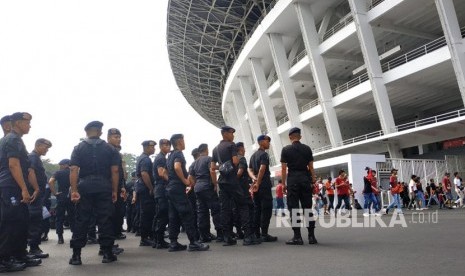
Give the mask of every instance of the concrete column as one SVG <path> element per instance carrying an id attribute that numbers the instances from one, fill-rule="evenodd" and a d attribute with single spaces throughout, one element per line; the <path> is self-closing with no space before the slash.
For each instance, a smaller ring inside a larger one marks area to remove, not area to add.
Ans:
<path id="1" fill-rule="evenodd" d="M 257 113 L 254 107 L 254 102 L 252 94 L 252 90 L 251 85 L 247 76 L 238 77 L 240 85 L 242 99 L 245 106 L 246 111 L 248 115 L 248 120 L 253 137 L 255 138 L 262 134 Z"/>
<path id="2" fill-rule="evenodd" d="M 336 147 L 338 143 L 342 141 L 342 137 L 335 110 L 332 101 L 332 94 L 330 84 L 325 65 L 324 60 L 320 53 L 318 35 L 315 24 L 314 18 L 309 5 L 304 3 L 296 2 L 295 7 L 303 39 L 305 46 L 315 85 L 322 109 L 324 119 L 328 133 L 329 138 L 332 146 Z"/>
<path id="3" fill-rule="evenodd" d="M 388 144 L 387 143 L 387 147 L 390 157 L 391 158 L 399 159 L 403 158 L 403 155 L 401 149 L 398 144 L 392 142 Z"/>
<path id="4" fill-rule="evenodd" d="M 305 132 L 300 121 L 299 116 L 300 112 L 294 90 L 293 83 L 289 76 L 289 63 L 287 59 L 286 51 L 283 42 L 281 34 L 272 33 L 267 35 L 268 36 L 273 60 L 280 84 L 280 86 L 287 114 L 292 127 L 298 127 L 302 129 L 302 142 L 306 144 L 306 137 Z"/>
<path id="5" fill-rule="evenodd" d="M 273 146 L 273 152 L 274 156 L 280 156 L 282 145 L 280 137 L 277 131 L 277 125 L 275 113 L 268 94 L 265 74 L 260 60 L 256 58 L 251 58 L 250 63 L 255 83 L 256 90 L 259 97 L 264 118 L 269 134 L 272 140 Z"/>
<path id="6" fill-rule="evenodd" d="M 388 134 L 394 131 L 395 124 L 389 99 L 386 87 L 383 79 L 383 75 L 372 28 L 368 21 L 367 14 L 367 8 L 366 1 L 362 0 L 349 0 L 350 7 L 353 15 L 357 34 L 361 47 L 369 79 L 372 87 L 372 91 L 380 122 L 384 134 Z"/>
<path id="7" fill-rule="evenodd" d="M 450 51 L 452 64 L 454 69 L 462 99 L 465 106 L 465 56 L 464 51 L 465 51 L 462 38 L 459 24 L 453 2 L 452 0 L 435 0 L 439 15 L 443 31 Z"/>
<path id="8" fill-rule="evenodd" d="M 242 140 L 246 148 L 251 148 L 253 144 L 252 140 L 251 139 L 251 134 L 248 122 L 246 121 L 244 117 L 246 113 L 245 108 L 240 91 L 231 91 L 232 93 L 234 103 L 235 111 L 239 125 L 241 129 L 242 136 L 243 136 Z"/>

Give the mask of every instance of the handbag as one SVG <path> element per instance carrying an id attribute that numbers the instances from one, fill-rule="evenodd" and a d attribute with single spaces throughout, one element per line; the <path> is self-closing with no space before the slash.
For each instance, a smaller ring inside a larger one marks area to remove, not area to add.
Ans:
<path id="1" fill-rule="evenodd" d="M 220 157 L 220 155 L 221 154 L 217 153 L 218 154 L 218 158 L 221 164 L 220 163 L 219 170 L 220 174 L 225 177 L 230 176 L 230 174 L 234 172 L 235 169 L 233 165 L 231 160 L 229 160 L 223 163 Z"/>

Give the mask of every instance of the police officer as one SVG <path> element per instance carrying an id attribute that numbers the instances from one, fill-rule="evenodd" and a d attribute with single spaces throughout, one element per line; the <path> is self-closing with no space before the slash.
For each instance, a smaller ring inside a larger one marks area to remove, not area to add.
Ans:
<path id="1" fill-rule="evenodd" d="M 85 129 L 87 138 L 78 144 L 73 150 L 70 163 L 70 171 L 71 201 L 76 203 L 76 225 L 70 245 L 73 250 L 73 254 L 69 262 L 72 265 L 81 265 L 81 250 L 86 244 L 86 234 L 93 215 L 95 215 L 99 231 L 99 243 L 103 251 L 103 256 L 102 263 L 108 263 L 116 261 L 117 257 L 113 254 L 112 249 L 114 242 L 114 235 L 111 221 L 111 217 L 117 197 L 117 193 L 119 177 L 119 172 L 118 168 L 120 160 L 119 153 L 111 146 L 107 144 L 104 140 L 100 139 L 103 123 L 96 121 L 92 121 L 86 125 Z"/>
<path id="2" fill-rule="evenodd" d="M 127 196 L 125 203 L 126 205 L 126 210 L 125 217 L 126 215 L 127 233 L 131 232 L 135 229 L 133 224 L 136 210 L 135 205 L 135 199 L 133 202 L 133 196 L 136 180 L 137 180 L 135 171 L 131 172 L 131 180 L 126 182 L 125 184 L 125 188 Z"/>
<path id="3" fill-rule="evenodd" d="M 289 137 L 291 144 L 283 148 L 281 154 L 282 182 L 285 190 L 287 185 L 287 202 L 291 217 L 291 223 L 292 221 L 292 209 L 299 209 L 299 201 L 302 208 L 310 211 L 312 207 L 312 196 L 313 184 L 316 180 L 313 164 L 313 155 L 310 147 L 300 142 L 301 136 L 301 130 L 296 127 L 289 129 Z M 317 241 L 314 235 L 315 221 L 312 219 L 314 214 L 310 212 L 309 214 L 311 221 L 308 222 L 308 232 L 309 244 L 316 244 Z M 299 227 L 292 227 L 294 234 L 293 238 L 286 242 L 286 244 L 293 245 L 303 245 L 300 229 Z"/>
<path id="4" fill-rule="evenodd" d="M 184 136 L 181 134 L 174 134 L 170 139 L 173 149 L 167 160 L 168 177 L 169 181 L 167 186 L 167 190 L 169 202 L 169 233 L 170 245 L 169 252 L 185 250 L 188 247 L 177 242 L 181 224 L 183 224 L 187 235 L 190 242 L 188 250 L 191 251 L 205 251 L 209 249 L 209 246 L 198 242 L 196 239 L 195 221 L 194 220 L 193 211 L 188 200 L 186 193 L 186 187 L 191 185 L 188 179 L 188 174 L 186 168 L 186 161 L 182 152 L 185 148 Z"/>
<path id="5" fill-rule="evenodd" d="M 167 225 L 169 221 L 169 204 L 167 196 L 166 187 L 168 183 L 168 174 L 166 164 L 166 155 L 170 152 L 171 146 L 171 142 L 167 139 L 160 139 L 159 144 L 160 152 L 155 158 L 153 164 L 153 172 L 155 184 L 154 192 L 156 207 L 154 222 L 155 242 L 154 247 L 158 249 L 164 249 L 169 248 L 169 243 L 165 241 L 164 236 Z"/>
<path id="6" fill-rule="evenodd" d="M 196 232 L 195 240 L 199 240 L 200 239 L 200 235 L 198 227 L 197 205 L 197 200 L 195 192 L 194 191 L 193 184 L 191 181 L 191 185 L 186 187 L 186 194 L 187 194 L 190 205 L 193 211 L 194 221 L 194 225 Z M 200 156 L 200 154 L 198 148 L 194 148 L 191 153 L 192 157 L 193 157 L 194 161 L 189 167 L 188 172 L 192 169 L 194 163 Z M 181 230 L 185 230 L 182 227 Z"/>
<path id="7" fill-rule="evenodd" d="M 0 141 L 0 213 L 0 270 L 5 271 L 17 271 L 22 270 L 27 266 L 39 265 L 42 260 L 29 258 L 26 251 L 27 247 L 28 227 L 29 214 L 27 205 L 38 195 L 38 191 L 31 197 L 28 188 L 28 182 L 30 166 L 28 158 L 28 154 L 22 139 L 23 135 L 28 134 L 32 117 L 29 113 L 23 112 L 17 112 L 10 116 L 12 128 Z"/>
<path id="8" fill-rule="evenodd" d="M 272 242 L 277 241 L 277 237 L 269 235 L 268 231 L 270 220 L 272 215 L 273 201 L 271 189 L 271 182 L 269 166 L 270 162 L 268 153 L 264 150 L 269 150 L 271 138 L 266 135 L 261 135 L 256 138 L 260 148 L 251 156 L 248 172 L 253 182 L 252 188 L 254 193 L 253 197 L 254 205 L 254 219 L 255 233 L 257 237 L 261 237 L 262 242 Z"/>
<path id="9" fill-rule="evenodd" d="M 210 172 L 214 186 L 218 183 L 220 189 L 219 196 L 221 207 L 221 220 L 224 236 L 225 246 L 238 244 L 237 242 L 232 236 L 232 206 L 231 202 L 234 201 L 240 214 L 242 227 L 245 235 L 243 242 L 243 245 L 253 245 L 261 243 L 254 235 L 248 218 L 249 216 L 248 203 L 244 192 L 238 183 L 237 174 L 237 168 L 239 161 L 236 144 L 233 142 L 235 129 L 229 126 L 225 126 L 221 128 L 221 132 L 223 139 L 213 151 L 212 160 L 210 167 Z M 233 171 L 228 174 L 220 173 L 218 181 L 216 176 L 217 162 L 221 165 L 229 161 L 233 167 Z"/>
<path id="10" fill-rule="evenodd" d="M 10 115 L 6 115 L 0 119 L 0 124 L 4 133 L 4 137 L 5 136 L 11 131 L 12 126 L 11 122 L 11 118 Z"/>
<path id="11" fill-rule="evenodd" d="M 39 194 L 33 203 L 29 204 L 29 218 L 28 241 L 30 248 L 29 254 L 34 255 L 38 258 L 46 258 L 50 255 L 44 252 L 40 249 L 39 244 L 41 243 L 42 223 L 43 218 L 42 215 L 42 210 L 45 198 L 45 191 L 47 183 L 47 177 L 45 173 L 45 169 L 41 160 L 41 156 L 45 156 L 52 144 L 49 140 L 42 138 L 36 140 L 34 149 L 28 156 L 31 167 L 34 171 L 39 189 Z"/>
<path id="12" fill-rule="evenodd" d="M 200 235 L 200 242 L 210 242 L 212 239 L 210 231 L 210 209 L 214 225 L 217 232 L 217 236 L 222 236 L 221 220 L 220 215 L 220 208 L 216 185 L 214 186 L 211 179 L 210 170 L 211 158 L 208 154 L 208 144 L 202 144 L 197 148 L 200 155 L 197 160 L 194 161 L 189 171 L 189 177 L 190 181 L 194 186 L 194 190 L 196 197 L 196 209 L 193 210 L 197 212 L 197 222 Z"/>
<path id="13" fill-rule="evenodd" d="M 137 199 L 140 205 L 140 229 L 141 235 L 140 246 L 154 246 L 153 238 L 154 238 L 152 227 L 155 214 L 155 206 L 153 180 L 153 165 L 149 156 L 154 154 L 156 142 L 152 140 L 147 140 L 142 142 L 143 152 L 137 159 L 136 171 L 136 175 L 138 178 L 136 185 Z"/>
<path id="14" fill-rule="evenodd" d="M 58 238 L 58 244 L 64 244 L 63 233 L 63 226 L 65 218 L 65 213 L 69 214 L 68 215 L 68 219 L 70 226 L 71 232 L 74 232 L 75 222 L 75 206 L 70 200 L 69 194 L 70 184 L 70 177 L 69 179 L 70 171 L 69 167 L 70 159 L 62 159 L 59 163 L 60 169 L 53 174 L 49 181 L 49 184 L 51 192 L 57 199 L 56 214 L 56 231 Z M 58 190 L 55 185 L 58 181 Z"/>

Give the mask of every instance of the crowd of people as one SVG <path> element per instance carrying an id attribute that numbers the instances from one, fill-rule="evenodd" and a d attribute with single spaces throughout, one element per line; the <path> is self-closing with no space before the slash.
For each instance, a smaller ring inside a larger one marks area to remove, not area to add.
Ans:
<path id="1" fill-rule="evenodd" d="M 58 236 L 58 244 L 64 244 L 63 230 L 66 216 L 72 232 L 70 265 L 82 265 L 81 250 L 89 243 L 99 243 L 103 263 L 113 263 L 124 250 L 115 244 L 115 239 L 124 239 L 123 223 L 126 216 L 127 232 L 135 232 L 140 238 L 139 245 L 174 251 L 209 251 L 208 243 L 215 240 L 226 246 L 236 245 L 238 239 L 242 239 L 242 245 L 248 246 L 277 241 L 277 237 L 268 232 L 273 209 L 272 184 L 270 173 L 270 160 L 266 150 L 270 148 L 271 139 L 267 134 L 256 137 L 259 147 L 248 161 L 245 157 L 245 148 L 242 142 L 234 142 L 235 128 L 227 126 L 221 128 L 222 139 L 209 156 L 208 144 L 201 144 L 192 153 L 195 160 L 188 168 L 184 157 L 185 143 L 183 134 L 173 134 L 170 139 L 148 140 L 142 142 L 142 154 L 137 158 L 136 171 L 127 176 L 121 153 L 121 131 L 115 128 L 108 129 L 106 142 L 101 139 L 103 123 L 94 120 L 85 126 L 86 138 L 74 147 L 70 158 L 59 161 L 60 168 L 48 180 L 40 157 L 45 155 L 52 146 L 51 141 L 41 138 L 36 141 L 34 150 L 29 154 L 21 138 L 29 132 L 32 115 L 26 112 L 18 112 L 0 119 L 4 135 L 0 142 L 0 272 L 20 271 L 30 266 L 38 266 L 47 255 L 39 246 L 47 237 L 43 226 L 47 211 L 44 207 L 47 183 L 50 193 L 57 197 L 56 216 L 56 232 Z M 283 195 L 287 194 L 287 204 L 291 214 L 293 209 L 312 208 L 312 184 L 316 181 L 313 166 L 313 156 L 310 147 L 301 143 L 301 130 L 295 127 L 289 130 L 290 145 L 283 147 L 281 155 L 280 207 L 283 211 Z M 293 236 L 286 244 L 293 245 L 304 245 L 300 227 L 292 226 Z M 314 219 L 307 223 L 309 244 L 316 244 Z M 188 246 L 177 242 L 181 230 L 185 231 L 189 241 Z M 160 150 L 152 162 L 151 156 L 155 154 L 157 144 Z M 216 234 L 211 233 L 211 217 Z M 341 191 L 344 185 L 336 184 Z"/>

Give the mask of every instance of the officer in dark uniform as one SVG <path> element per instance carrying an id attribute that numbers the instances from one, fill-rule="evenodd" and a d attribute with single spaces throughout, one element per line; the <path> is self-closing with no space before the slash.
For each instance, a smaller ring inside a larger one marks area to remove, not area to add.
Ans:
<path id="1" fill-rule="evenodd" d="M 291 217 L 291 223 L 292 221 L 292 209 L 299 209 L 299 201 L 302 209 L 312 210 L 312 198 L 313 184 L 316 180 L 313 165 L 313 155 L 310 147 L 300 142 L 301 136 L 301 130 L 296 127 L 289 129 L 289 137 L 291 144 L 283 148 L 281 153 L 282 175 L 282 182 L 285 190 L 287 180 L 287 202 Z M 293 245 L 302 245 L 303 243 L 299 227 L 293 227 L 294 235 L 292 239 L 286 242 L 286 244 Z M 317 241 L 314 235 L 315 222 L 312 218 L 308 223 L 308 232 L 309 244 L 316 244 Z M 313 218 L 313 213 L 309 213 L 310 217 Z"/>
<path id="2" fill-rule="evenodd" d="M 56 171 L 52 176 L 49 181 L 50 190 L 57 200 L 56 213 L 56 231 L 58 238 L 58 244 L 64 244 L 63 233 L 63 226 L 65 218 L 65 211 L 68 215 L 68 219 L 70 226 L 71 232 L 74 232 L 75 222 L 75 205 L 71 202 L 69 193 L 70 185 L 70 171 L 69 167 L 70 161 L 69 159 L 64 159 L 59 162 L 60 170 Z M 58 181 L 58 189 L 56 189 L 55 185 Z"/>
<path id="3" fill-rule="evenodd" d="M 135 187 L 136 179 L 136 174 L 135 171 L 131 172 L 131 180 L 126 182 L 125 187 L 126 192 L 127 196 L 125 203 L 126 203 L 126 215 L 127 233 L 131 232 L 135 229 L 134 228 L 133 224 L 135 215 L 135 199 L 133 202 L 133 195 Z"/>
<path id="4" fill-rule="evenodd" d="M 197 213 L 197 222 L 200 235 L 200 242 L 210 242 L 212 239 L 210 231 L 210 210 L 217 235 L 218 236 L 222 236 L 221 220 L 220 213 L 220 206 L 217 191 L 217 186 L 213 186 L 210 173 L 210 166 L 212 158 L 208 154 L 208 144 L 202 144 L 197 148 L 200 155 L 197 160 L 194 161 L 189 171 L 189 177 L 190 181 L 194 186 L 194 191 L 196 195 L 196 201 L 197 205 L 195 210 Z"/>
<path id="5" fill-rule="evenodd" d="M 254 193 L 253 197 L 254 205 L 254 218 L 255 236 L 260 237 L 263 242 L 272 242 L 277 241 L 277 237 L 269 235 L 268 230 L 271 217 L 272 216 L 273 200 L 271 189 L 272 185 L 271 182 L 269 166 L 270 162 L 268 153 L 265 151 L 269 149 L 271 138 L 266 135 L 261 135 L 256 138 L 260 148 L 251 156 L 248 172 L 253 182 L 252 188 Z"/>
<path id="6" fill-rule="evenodd" d="M 0 119 L 0 124 L 4 133 L 4 137 L 5 136 L 11 131 L 12 126 L 11 122 L 11 118 L 10 115 L 6 115 Z"/>
<path id="7" fill-rule="evenodd" d="M 238 178 L 239 184 L 242 189 L 248 205 L 249 212 L 249 216 L 248 218 L 250 225 L 253 225 L 254 207 L 252 198 L 250 192 L 250 179 L 248 173 L 248 167 L 247 160 L 245 156 L 245 148 L 243 142 L 237 142 L 236 144 L 238 155 L 239 160 L 237 176 Z M 240 214 L 235 206 L 233 209 L 234 223 L 235 228 L 236 226 L 237 236 L 238 239 L 244 239 L 244 232 L 242 231 L 242 227 Z"/>
<path id="8" fill-rule="evenodd" d="M 40 249 L 39 244 L 41 243 L 42 223 L 43 218 L 42 215 L 42 210 L 45 198 L 45 191 L 47 183 L 47 178 L 43 164 L 41 160 L 41 156 L 45 156 L 52 144 L 48 139 L 41 138 L 36 140 L 34 149 L 28 156 L 31 167 L 34 171 L 36 176 L 36 180 L 39 188 L 39 194 L 33 203 L 29 204 L 29 218 L 28 241 L 30 248 L 29 254 L 34 255 L 38 258 L 46 258 L 50 255 L 44 252 Z"/>
<path id="9" fill-rule="evenodd" d="M 188 197 L 189 202 L 193 211 L 194 221 L 195 221 L 194 228 L 195 226 L 196 234 L 195 239 L 198 240 L 200 239 L 200 235 L 198 227 L 197 205 L 197 200 L 196 195 L 194 191 L 193 186 L 189 186 L 187 187 L 186 188 L 186 193 Z M 191 153 L 192 156 L 195 162 L 199 157 L 200 155 L 198 148 L 194 148 Z M 192 169 L 193 165 L 194 162 L 189 166 L 188 172 Z M 182 232 L 185 229 L 181 228 Z"/>
<path id="10" fill-rule="evenodd" d="M 30 165 L 27 151 L 21 137 L 29 132 L 32 116 L 28 113 L 22 112 L 18 112 L 11 115 L 12 130 L 0 140 L 0 229 L 0 270 L 5 271 L 17 271 L 22 270 L 27 266 L 39 265 L 42 260 L 29 258 L 26 251 L 27 247 L 28 227 L 29 214 L 27 205 L 38 195 L 38 191 L 31 197 L 28 188 L 28 184 L 30 172 Z"/>
<path id="11" fill-rule="evenodd" d="M 173 149 L 167 160 L 168 177 L 169 181 L 167 186 L 167 190 L 169 202 L 169 233 L 170 245 L 169 252 L 185 250 L 188 247 L 177 242 L 181 224 L 182 223 L 190 242 L 188 251 L 204 251 L 209 249 L 209 246 L 198 242 L 196 239 L 195 221 L 194 220 L 193 211 L 188 200 L 186 193 L 186 187 L 191 185 L 188 179 L 188 174 L 186 168 L 186 161 L 182 152 L 185 148 L 184 138 L 182 134 L 174 134 L 170 139 Z"/>
<path id="12" fill-rule="evenodd" d="M 155 158 L 153 164 L 153 172 L 155 183 L 155 188 L 154 195 L 155 197 L 156 209 L 154 221 L 155 243 L 154 247 L 158 249 L 164 249 L 169 248 L 169 243 L 165 241 L 164 236 L 167 225 L 169 221 L 169 204 L 167 196 L 166 187 L 168 183 L 168 174 L 166 164 L 166 155 L 170 152 L 171 144 L 169 140 L 165 139 L 160 139 L 159 144 L 160 152 Z"/>
<path id="13" fill-rule="evenodd" d="M 238 243 L 232 236 L 232 206 L 231 202 L 234 201 L 240 214 L 242 227 L 245 235 L 243 245 L 253 245 L 261 243 L 254 235 L 250 223 L 248 219 L 249 215 L 248 204 L 243 190 L 239 185 L 237 175 L 237 167 L 239 163 L 239 160 L 235 143 L 233 143 L 235 129 L 228 126 L 221 127 L 221 132 L 223 139 L 213 151 L 212 160 L 210 167 L 210 172 L 214 186 L 217 182 L 220 189 L 219 196 L 221 207 L 221 220 L 224 236 L 225 245 L 234 245 Z M 230 174 L 226 175 L 220 172 L 219 180 L 216 179 L 217 162 L 221 165 L 227 162 L 232 162 L 233 170 Z"/>
<path id="14" fill-rule="evenodd" d="M 109 263 L 117 260 L 117 257 L 113 254 L 112 250 L 114 242 L 114 235 L 111 221 L 111 217 L 117 197 L 117 193 L 119 177 L 118 167 L 120 160 L 119 153 L 111 146 L 101 139 L 103 122 L 93 121 L 86 125 L 85 129 L 87 138 L 75 147 L 72 154 L 70 164 L 71 201 L 77 203 L 76 208 L 76 225 L 70 245 L 73 250 L 73 255 L 69 262 L 72 265 L 81 265 L 81 250 L 86 244 L 86 235 L 93 216 L 95 215 L 99 231 L 99 243 L 103 252 L 102 263 Z"/>
<path id="15" fill-rule="evenodd" d="M 153 180 L 153 165 L 149 156 L 154 154 L 156 142 L 152 140 L 147 140 L 142 143 L 143 149 L 143 153 L 137 158 L 136 175 L 138 178 L 136 185 L 137 199 L 140 205 L 140 227 L 141 235 L 140 246 L 153 246 L 154 244 L 153 240 L 154 236 L 152 227 L 155 214 L 155 206 Z"/>

